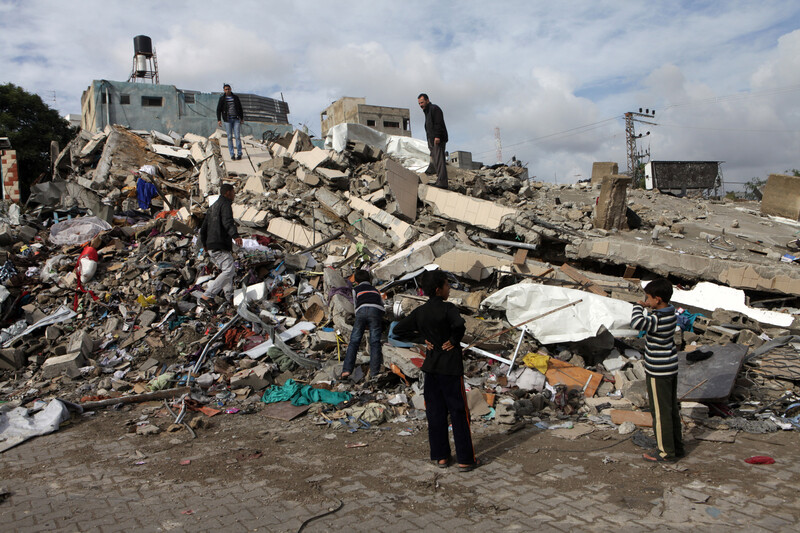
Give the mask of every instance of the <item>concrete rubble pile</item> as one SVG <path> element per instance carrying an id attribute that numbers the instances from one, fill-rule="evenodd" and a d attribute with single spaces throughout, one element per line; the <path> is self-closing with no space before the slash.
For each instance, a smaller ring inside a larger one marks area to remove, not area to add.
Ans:
<path id="1" fill-rule="evenodd" d="M 300 131 L 268 143 L 244 138 L 246 158 L 234 162 L 220 146 L 224 133 L 206 137 L 133 131 L 114 127 L 95 135 L 81 133 L 55 158 L 53 179 L 33 187 L 29 206 L 3 205 L 0 215 L 0 296 L 2 311 L 0 396 L 8 407 L 31 406 L 56 396 L 84 409 L 156 399 L 171 399 L 175 424 L 142 423 L 131 430 L 141 434 L 202 428 L 205 417 L 263 410 L 288 420 L 310 409 L 304 402 L 267 402 L 267 397 L 305 382 L 314 422 L 356 431 L 387 421 L 424 424 L 420 368 L 425 348 L 384 337 L 384 374 L 364 376 L 369 356 L 365 342 L 352 377 L 338 379 L 354 316 L 350 277 L 355 269 L 369 264 L 375 283 L 387 297 L 387 325 L 425 302 L 416 279 L 426 269 L 441 268 L 451 275 L 451 297 L 467 321 L 466 381 L 471 412 L 478 432 L 530 423 L 572 439 L 601 427 L 626 433 L 650 425 L 642 359 L 644 341 L 628 328 L 631 303 L 645 298 L 640 280 L 661 273 L 681 282 L 674 299 L 686 319 L 675 340 L 682 352 L 679 391 L 686 421 L 697 438 L 722 430 L 759 432 L 798 428 L 799 330 L 796 320 L 800 278 L 791 252 L 796 224 L 760 214 L 758 205 L 629 189 L 627 177 L 608 176 L 594 184 L 552 185 L 527 179 L 527 169 L 502 165 L 473 171 L 450 168 L 450 191 L 429 186 L 430 176 L 410 171 L 392 157 L 364 143 L 351 143 L 341 152 L 321 148 Z M 203 287 L 214 275 L 195 234 L 222 183 L 235 184 L 234 216 L 246 238 L 237 254 L 236 294 L 232 303 L 218 300 L 212 313 L 196 304 Z M 136 195 L 137 170 L 145 164 L 159 168 L 152 208 L 141 208 Z M 335 402 L 319 391 L 343 394 Z"/>

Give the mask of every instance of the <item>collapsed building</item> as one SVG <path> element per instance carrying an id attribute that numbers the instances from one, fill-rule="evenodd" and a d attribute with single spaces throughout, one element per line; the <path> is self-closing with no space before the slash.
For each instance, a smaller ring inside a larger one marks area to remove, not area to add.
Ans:
<path id="1" fill-rule="evenodd" d="M 224 131 L 208 134 L 132 130 L 108 124 L 100 132 L 82 131 L 54 160 L 52 180 L 33 187 L 29 211 L 6 203 L 1 232 L 4 329 L 0 333 L 0 393 L 8 408 L 30 406 L 35 399 L 60 397 L 81 410 L 160 397 L 173 398 L 176 407 L 222 401 L 225 405 L 272 410 L 268 392 L 302 380 L 316 390 L 350 394 L 371 390 L 392 391 L 392 402 L 375 403 L 373 395 L 323 417 L 334 428 L 346 427 L 353 413 L 374 425 L 400 416 L 424 418 L 420 384 L 423 348 L 383 338 L 386 373 L 367 381 L 359 365 L 350 380 L 340 381 L 342 347 L 349 337 L 353 313 L 349 278 L 355 268 L 368 265 L 394 319 L 422 304 L 416 280 L 427 269 L 443 268 L 451 277 L 451 299 L 465 316 L 468 394 L 472 415 L 500 425 L 533 420 L 545 428 L 568 415 L 578 424 L 625 430 L 649 425 L 641 355 L 643 343 L 629 327 L 631 303 L 643 298 L 641 280 L 660 273 L 678 285 L 673 302 L 686 313 L 688 326 L 675 334 L 681 353 L 679 395 L 698 428 L 768 431 L 798 426 L 791 402 L 797 395 L 796 309 L 800 289 L 795 240 L 797 221 L 761 212 L 759 204 L 629 189 L 630 179 L 609 168 L 598 182 L 556 186 L 527 179 L 527 169 L 502 165 L 474 170 L 451 167 L 449 191 L 428 186 L 426 143 L 403 136 L 390 136 L 358 123 L 331 126 L 322 149 L 299 130 L 268 142 L 254 135 L 243 138 L 246 157 L 234 162 L 220 146 Z M 220 302 L 212 315 L 196 305 L 204 284 L 214 276 L 194 235 L 223 182 L 235 186 L 234 217 L 247 237 L 239 251 L 234 305 Z M 137 168 L 157 165 L 155 215 L 140 206 L 136 194 Z M 80 267 L 87 245 L 97 252 L 93 277 Z M 290 419 L 310 409 L 301 402 L 293 405 Z M 708 355 L 698 361 L 688 355 L 698 350 Z"/>

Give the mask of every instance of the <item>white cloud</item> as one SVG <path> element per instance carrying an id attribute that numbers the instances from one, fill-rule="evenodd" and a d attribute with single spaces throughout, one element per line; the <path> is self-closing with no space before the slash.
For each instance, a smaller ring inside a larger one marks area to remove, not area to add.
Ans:
<path id="1" fill-rule="evenodd" d="M 776 88 L 800 85 L 800 5 L 789 0 L 757 2 L 648 3 L 601 0 L 549 3 L 523 1 L 436 3 L 413 0 L 395 4 L 353 0 L 345 5 L 313 1 L 177 2 L 116 3 L 94 0 L 77 3 L 52 0 L 0 1 L 0 82 L 12 82 L 36 93 L 56 89 L 61 112 L 77 112 L 81 93 L 93 79 L 126 80 L 131 68 L 133 35 L 150 35 L 157 49 L 162 82 L 188 89 L 216 91 L 224 80 L 240 91 L 287 97 L 293 123 L 308 123 L 312 131 L 319 131 L 319 112 L 340 96 L 365 96 L 371 104 L 410 107 L 414 135 L 423 136 L 422 114 L 416 105 L 416 95 L 423 90 L 443 108 L 451 134 L 448 148 L 469 150 L 488 163 L 494 160 L 494 126 L 500 126 L 506 160 L 514 154 L 531 165 L 530 172 L 545 179 L 574 180 L 576 173 L 587 177 L 595 160 L 615 160 L 626 168 L 624 126 L 620 119 L 576 129 L 642 107 L 658 108 L 657 125 L 646 139 L 657 159 L 725 159 L 726 179 L 739 180 L 800 166 L 796 154 L 798 113 L 797 90 L 772 91 Z M 753 95 L 742 98 L 724 98 L 740 92 Z"/>

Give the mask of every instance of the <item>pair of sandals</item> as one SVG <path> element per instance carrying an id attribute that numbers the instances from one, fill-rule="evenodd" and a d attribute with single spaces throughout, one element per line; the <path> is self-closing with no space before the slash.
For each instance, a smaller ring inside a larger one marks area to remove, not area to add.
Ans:
<path id="1" fill-rule="evenodd" d="M 471 464 L 458 464 L 458 472 L 468 472 L 472 471 L 480 465 L 480 461 L 476 460 L 476 462 Z M 441 460 L 436 461 L 436 464 L 438 467 L 443 469 L 449 467 L 453 461 L 452 457 Z"/>

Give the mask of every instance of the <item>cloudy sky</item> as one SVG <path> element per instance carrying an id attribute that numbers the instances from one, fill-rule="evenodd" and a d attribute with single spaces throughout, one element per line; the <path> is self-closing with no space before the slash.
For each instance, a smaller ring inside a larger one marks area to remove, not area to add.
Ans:
<path id="1" fill-rule="evenodd" d="M 320 134 L 319 112 L 341 96 L 364 96 L 369 104 L 410 107 L 414 137 L 424 137 L 423 118 L 415 96 L 424 91 L 443 108 L 450 135 L 448 150 L 466 150 L 485 163 L 496 163 L 495 128 L 500 130 L 503 160 L 518 156 L 539 179 L 562 183 L 590 177 L 592 161 L 617 161 L 621 171 L 627 167 L 623 112 L 656 109 L 655 125 L 637 125 L 637 133 L 651 133 L 640 142 L 655 160 L 720 160 L 728 190 L 751 178 L 800 167 L 800 1 L 538 1 L 383 2 L 378 0 L 338 2 L 314 1 L 126 1 L 0 0 L 0 83 L 12 82 L 40 96 L 63 113 L 80 113 L 80 94 L 93 79 L 127 80 L 132 65 L 133 35 L 148 34 L 156 47 L 161 82 L 184 89 L 217 92 L 225 80 L 237 91 L 285 98 L 291 108 L 290 121 Z"/>

